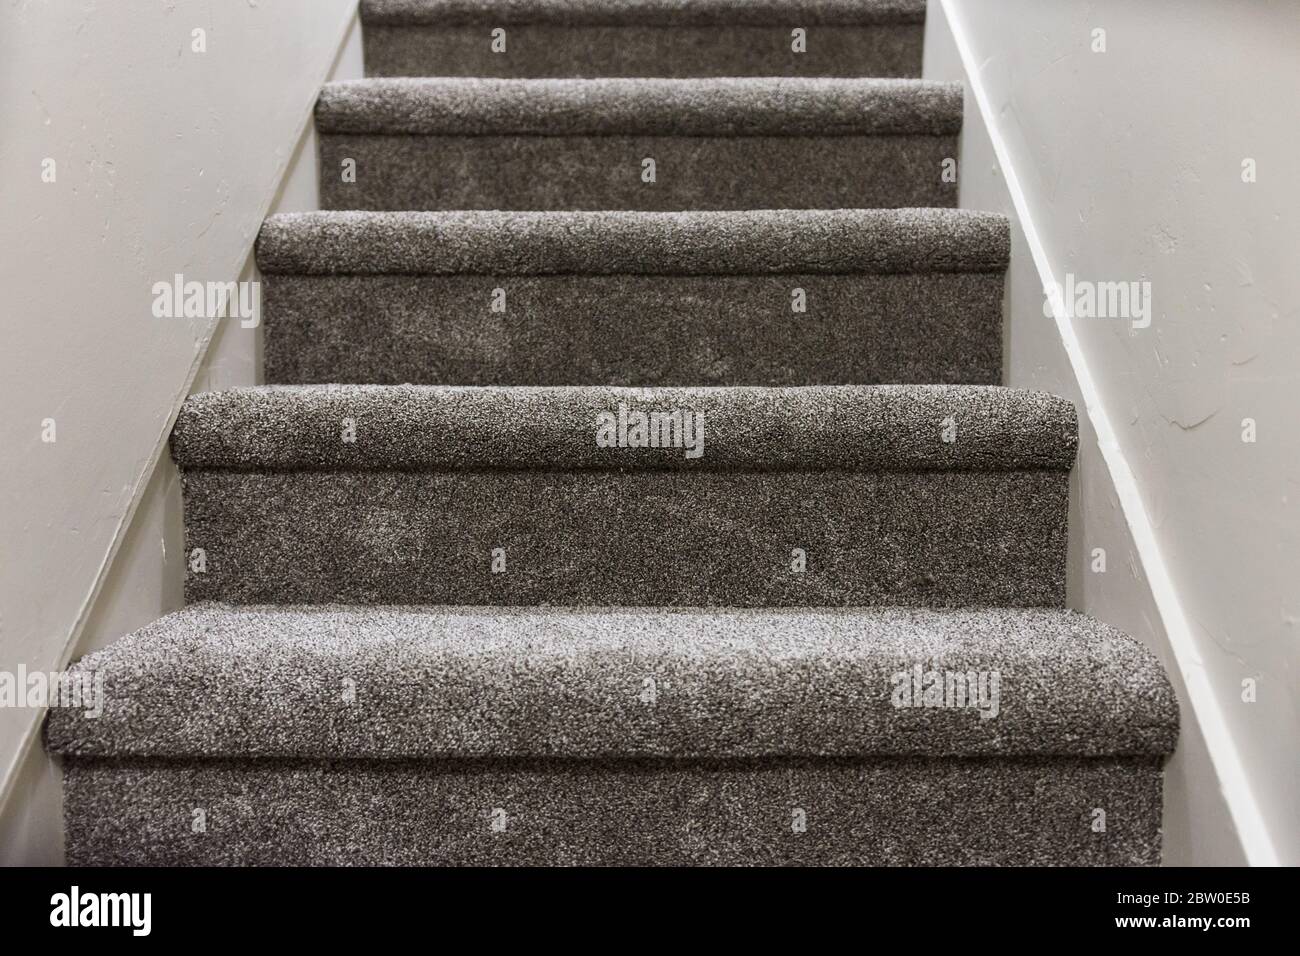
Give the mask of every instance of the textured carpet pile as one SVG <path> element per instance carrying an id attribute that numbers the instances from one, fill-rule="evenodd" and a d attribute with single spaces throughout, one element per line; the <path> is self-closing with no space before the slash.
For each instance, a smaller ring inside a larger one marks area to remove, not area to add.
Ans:
<path id="1" fill-rule="evenodd" d="M 955 176 L 945 176 L 945 164 L 955 162 L 962 107 L 960 86 L 909 79 L 804 78 L 598 79 L 372 78 L 326 85 L 316 106 L 322 168 L 321 201 L 326 209 L 649 210 L 954 206 L 957 194 Z M 355 178 L 338 174 L 348 163 L 355 164 Z"/>
<path id="2" fill-rule="evenodd" d="M 950 209 L 786 210 L 699 212 L 328 212 L 272 216 L 262 228 L 256 255 L 264 280 L 265 374 L 271 383 L 726 385 L 810 385 L 860 383 L 997 383 L 1000 379 L 1003 276 L 1009 255 L 1008 222 L 1001 216 Z"/>
<path id="3" fill-rule="evenodd" d="M 45 746 L 63 759 L 68 860 L 80 864 L 1153 865 L 1160 861 L 1162 766 L 1178 740 L 1178 703 L 1156 657 L 1123 633 L 1066 608 L 1069 479 L 1079 431 L 1073 406 L 1045 393 L 1002 387 L 1001 303 L 1011 235 L 1005 217 L 955 208 L 961 87 L 920 80 L 924 0 L 362 0 L 367 79 L 326 85 L 317 104 L 323 212 L 271 216 L 260 231 L 266 386 L 193 395 L 179 412 L 171 442 L 184 493 L 188 606 L 81 660 L 93 706 L 51 710 Z"/>
<path id="4" fill-rule="evenodd" d="M 469 76 L 544 77 L 858 76 L 903 77 L 920 75 L 926 0 L 498 0 L 363 0 L 361 8 L 366 66 L 370 76 L 464 75 Z M 794 30 L 804 31 L 804 50 L 796 53 Z"/>

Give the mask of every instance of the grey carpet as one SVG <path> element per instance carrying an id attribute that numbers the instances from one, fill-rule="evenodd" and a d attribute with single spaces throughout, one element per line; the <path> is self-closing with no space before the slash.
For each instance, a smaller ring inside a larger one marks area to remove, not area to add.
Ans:
<path id="1" fill-rule="evenodd" d="M 63 755 L 185 758 L 270 757 L 322 759 L 536 757 L 575 758 L 687 758 L 921 756 L 1156 756 L 1173 752 L 1178 705 L 1156 658 L 1133 639 L 1077 613 L 1057 610 L 911 610 L 875 608 L 832 610 L 403 608 L 231 606 L 200 604 L 172 614 L 79 663 L 103 682 L 105 710 L 92 719 L 73 709 L 56 710 L 47 728 L 47 745 Z M 911 687 L 916 666 L 926 671 L 998 675 L 980 706 L 964 696 L 960 707 L 899 706 L 898 687 Z"/>
<path id="2" fill-rule="evenodd" d="M 272 471 L 329 470 L 377 471 L 466 469 L 640 471 L 678 470 L 709 471 L 978 471 L 1069 470 L 1078 444 L 1075 410 L 1069 402 L 1044 392 L 988 386 L 884 386 L 684 388 L 387 386 L 331 386 L 268 386 L 201 393 L 186 400 L 176 420 L 171 441 L 173 457 L 183 471 L 198 468 Z M 600 447 L 595 440 L 597 417 L 623 408 L 633 411 L 688 411 L 704 422 L 704 454 L 691 459 L 678 447 Z M 355 421 L 354 441 L 341 438 L 344 419 Z M 952 441 L 943 440 L 946 419 L 953 421 Z"/>
<path id="3" fill-rule="evenodd" d="M 327 213 L 274 216 L 263 227 L 256 252 L 264 278 L 265 375 L 268 383 L 400 383 L 503 385 L 779 385 L 877 383 L 997 383 L 1001 372 L 1001 303 L 1009 243 L 1005 218 L 948 209 L 682 213 Z M 795 312 L 796 290 L 803 290 L 803 312 Z"/>
<path id="4" fill-rule="evenodd" d="M 364 23 L 398 25 L 432 24 L 531 23 L 621 25 L 625 24 L 668 25 L 688 24 L 714 26 L 761 25 L 797 17 L 800 21 L 822 25 L 863 25 L 883 23 L 924 23 L 926 0 L 361 0 L 361 15 Z"/>
<path id="5" fill-rule="evenodd" d="M 85 659 L 77 669 L 102 677 L 103 714 L 55 708 L 44 743 L 63 762 L 68 861 L 78 864 L 273 865 L 823 864 L 1150 865 L 1160 862 L 1162 764 L 1177 742 L 1178 706 L 1158 661 L 1132 639 L 1065 607 L 1068 489 L 1078 436 L 1074 408 L 1049 394 L 991 387 L 1001 380 L 1000 306 L 1010 243 L 1006 218 L 955 209 L 961 87 L 919 81 L 924 0 L 362 0 L 367 80 L 326 86 L 317 104 L 324 212 L 271 217 L 259 235 L 268 387 L 195 395 L 182 408 L 171 439 L 185 506 L 187 607 Z M 682 447 L 604 447 L 595 440 L 600 413 L 684 414 L 703 424 L 702 458 Z M 974 678 L 985 696 L 963 706 L 908 706 L 898 688 Z M 807 29 L 807 53 L 789 49 L 793 28 Z M 656 159 L 656 182 L 641 182 L 643 158 Z M 506 29 L 507 52 L 490 51 L 495 28 Z"/>
<path id="6" fill-rule="evenodd" d="M 1061 606 L 1065 598 L 1067 472 L 1063 470 L 946 472 L 506 471 L 236 471 L 198 468 L 183 472 L 188 550 L 204 549 L 207 569 L 186 575 L 187 599 L 261 603 L 379 603 L 795 606 L 863 604 Z M 491 573 L 494 550 L 505 551 L 507 572 Z M 796 547 L 806 553 L 807 570 L 793 572 Z"/>
<path id="7" fill-rule="evenodd" d="M 970 210 L 914 209 L 759 210 L 727 212 L 432 212 L 384 213 L 339 211 L 275 215 L 263 224 L 256 246 L 258 269 L 267 274 L 474 274 L 731 275 L 786 274 L 1004 272 L 1009 258 L 1009 226 L 1004 216 Z"/>
<path id="8" fill-rule="evenodd" d="M 1160 762 L 1173 746 L 1178 714 L 1170 686 L 1152 655 L 1124 635 L 1072 612 L 868 609 L 772 612 L 630 609 L 237 608 L 200 604 L 149 627 L 81 664 L 104 675 L 106 710 L 97 720 L 57 711 L 47 726 L 47 746 L 64 757 L 69 861 L 80 864 L 319 865 L 1153 864 L 1159 861 Z M 919 663 L 930 669 L 999 671 L 999 712 L 986 720 L 970 709 L 893 707 L 892 675 Z"/>
<path id="9" fill-rule="evenodd" d="M 765 759 L 739 762 L 583 761 L 364 762 L 71 760 L 64 764 L 69 862 L 86 865 L 828 865 L 1156 865 L 1160 857 L 1161 758 L 881 758 L 853 760 Z M 1098 811 L 1105 812 L 1105 832 L 1097 832 Z"/>
<path id="10" fill-rule="evenodd" d="M 856 383 L 998 383 L 1001 379 L 1003 273 L 997 272 L 868 274 L 535 276 L 504 274 L 266 275 L 262 283 L 264 379 L 269 383 L 334 383 L 516 385 L 838 385 Z M 801 289 L 806 312 L 792 310 Z M 492 309 L 503 295 L 504 312 Z"/>
<path id="11" fill-rule="evenodd" d="M 413 78 L 356 80 L 327 85 L 315 109 L 321 147 L 321 204 L 326 209 L 666 210 L 946 206 L 956 205 L 956 181 L 945 177 L 945 160 L 956 160 L 962 105 L 961 86 L 905 79 L 723 78 L 701 79 L 563 79 Z M 656 162 L 655 182 L 643 182 L 643 160 Z M 356 177 L 343 175 L 351 163 Z"/>
<path id="12" fill-rule="evenodd" d="M 1077 436 L 1072 406 L 1043 393 L 977 386 L 673 389 L 284 386 L 195 395 L 184 405 L 173 434 L 173 455 L 183 471 L 188 549 L 202 548 L 207 564 L 186 579 L 189 599 L 261 603 L 388 603 L 684 605 L 1060 605 L 1065 597 L 1066 489 Z M 631 410 L 703 413 L 704 454 L 688 459 L 684 447 L 598 447 L 596 418 L 621 406 Z M 507 573 L 490 573 L 492 553 L 505 548 Z M 792 571 L 796 547 L 807 553 L 807 569 Z M 943 441 L 946 419 L 956 427 L 954 443 Z"/>
<path id="13" fill-rule="evenodd" d="M 953 206 L 957 195 L 955 183 L 942 181 L 943 163 L 955 155 L 955 146 L 939 136 L 841 136 L 832 138 L 754 137 L 747 138 L 578 136 L 572 137 L 449 137 L 342 134 L 321 136 L 322 208 L 400 211 L 410 209 L 596 210 L 613 209 L 675 210 L 700 209 Z M 644 159 L 657 162 L 656 182 L 648 185 L 641 180 Z M 356 182 L 343 181 L 339 172 L 350 162 L 356 164 Z"/>
<path id="14" fill-rule="evenodd" d="M 801 75 L 898 77 L 921 75 L 925 6 L 923 0 L 814 0 L 772 2 L 724 0 L 624 0 L 614 3 L 604 0 L 501 2 L 430 0 L 366 0 L 361 5 L 366 68 L 369 76 L 459 75 L 533 77 L 630 76 L 660 77 Z M 792 32 L 796 27 L 806 31 L 804 52 L 792 51 Z M 505 50 L 492 49 L 492 30 L 505 29 Z"/>
<path id="15" fill-rule="evenodd" d="M 383 77 L 434 75 L 510 77 L 631 77 L 858 76 L 865 72 L 877 77 L 915 77 L 921 74 L 924 27 L 920 24 L 818 25 L 788 19 L 776 24 L 727 27 L 684 25 L 668 28 L 640 24 L 614 25 L 531 23 L 499 25 L 507 31 L 507 50 L 497 53 L 491 47 L 491 31 L 500 24 L 461 26 L 367 24 L 363 37 L 368 75 Z M 792 27 L 805 29 L 806 45 L 804 53 L 792 53 Z"/>
<path id="16" fill-rule="evenodd" d="M 557 80 L 438 77 L 352 80 L 329 83 L 322 90 L 315 109 L 316 127 L 323 134 L 470 136 L 528 135 L 550 137 L 601 135 L 700 137 L 830 137 L 862 135 L 955 136 L 961 129 L 963 97 L 960 84 L 905 79 L 768 78 L 668 79 L 664 78 Z"/>

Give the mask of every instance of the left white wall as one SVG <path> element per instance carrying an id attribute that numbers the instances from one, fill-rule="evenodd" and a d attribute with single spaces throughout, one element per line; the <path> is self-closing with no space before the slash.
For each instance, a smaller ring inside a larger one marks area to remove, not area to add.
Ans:
<path id="1" fill-rule="evenodd" d="M 114 3 L 72 2 L 7 4 L 0 9 L 0 204 L 5 254 L 0 264 L 7 311 L 0 324 L 0 430 L 5 466 L 0 472 L 0 672 L 57 670 L 71 657 L 145 622 L 138 617 L 180 602 L 180 500 L 164 444 L 177 408 L 191 388 L 247 383 L 256 377 L 256 334 L 232 320 L 154 318 L 152 285 L 178 274 L 203 282 L 251 278 L 251 245 L 268 210 L 313 207 L 309 174 L 285 178 L 292 159 L 315 155 L 308 119 L 320 85 L 337 65 L 344 37 L 355 30 L 356 0 L 277 0 L 271 3 Z M 58 862 L 57 778 L 34 746 L 42 711 L 0 706 L 0 863 Z"/>

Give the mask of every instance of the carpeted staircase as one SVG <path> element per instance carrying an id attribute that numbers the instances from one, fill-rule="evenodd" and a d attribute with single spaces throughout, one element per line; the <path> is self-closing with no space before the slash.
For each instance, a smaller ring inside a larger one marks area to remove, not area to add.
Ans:
<path id="1" fill-rule="evenodd" d="M 260 235 L 267 386 L 192 396 L 177 418 L 171 449 L 183 477 L 190 605 L 80 662 L 104 680 L 104 714 L 51 710 L 46 746 L 63 759 L 69 861 L 96 864 L 1158 864 L 1163 764 L 1177 741 L 1178 711 L 1170 685 L 1152 654 L 1116 630 L 1065 608 L 1068 486 L 1078 438 L 1074 408 L 1058 397 L 999 387 L 1007 221 L 954 208 L 961 88 L 918 80 L 924 4 L 910 0 L 362 0 L 368 80 L 328 85 L 317 107 L 324 212 L 271 217 Z"/>

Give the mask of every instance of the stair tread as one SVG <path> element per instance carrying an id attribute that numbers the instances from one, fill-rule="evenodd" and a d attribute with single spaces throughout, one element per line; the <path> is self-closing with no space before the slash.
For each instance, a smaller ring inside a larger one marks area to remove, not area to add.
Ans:
<path id="1" fill-rule="evenodd" d="M 761 77 L 684 78 L 569 78 L 399 77 L 336 81 L 323 86 L 315 111 L 316 127 L 321 134 L 524 135 L 828 136 L 874 134 L 955 135 L 961 129 L 963 92 L 960 84 L 905 78 Z"/>
<path id="2" fill-rule="evenodd" d="M 212 603 L 176 611 L 77 664 L 103 677 L 103 713 L 89 720 L 79 710 L 52 708 L 46 733 L 51 751 L 78 756 L 377 758 L 529 757 L 738 758 L 759 756 L 982 755 L 1140 756 L 1169 754 L 1176 736 L 1177 704 L 1158 660 L 1142 645 L 1112 628 L 1073 611 L 1012 609 L 921 610 L 886 608 L 752 610 L 726 609 L 233 606 Z M 996 689 L 985 676 L 983 707 L 898 705 L 918 666 L 927 671 L 999 675 Z"/>
<path id="3" fill-rule="evenodd" d="M 543 23 L 571 25 L 756 25 L 771 24 L 790 25 L 795 18 L 799 25 L 815 24 L 854 25 L 924 22 L 926 0 L 362 0 L 360 9 L 362 22 L 371 25 L 445 25 Z"/>
<path id="4" fill-rule="evenodd" d="M 366 76 L 652 77 L 821 75 L 851 77 L 917 77 L 921 75 L 926 0 L 363 0 L 361 7 Z"/>
<path id="5" fill-rule="evenodd" d="M 268 470 L 531 469 L 554 471 L 579 470 L 872 471 L 1069 470 L 1077 444 L 1077 423 L 1072 403 L 1048 393 L 996 386 L 934 385 L 758 387 L 751 386 L 628 388 L 609 386 L 443 386 L 292 385 L 237 388 L 193 395 L 183 404 L 172 434 L 172 456 L 183 469 L 200 467 Z M 596 441 L 599 415 L 622 416 L 622 411 L 690 411 L 703 426 L 703 454 L 687 457 L 684 439 L 657 447 L 603 446 Z M 342 441 L 340 430 L 344 418 L 354 421 L 357 441 Z M 951 441 L 943 440 L 946 418 L 956 430 Z"/>
<path id="6" fill-rule="evenodd" d="M 545 275 L 568 274 L 707 275 L 989 272 L 1004 272 L 1009 259 L 1009 222 L 1003 215 L 954 209 L 779 210 L 687 212 L 608 211 L 596 212 L 514 212 L 486 211 L 371 212 L 341 211 L 278 214 L 265 220 L 256 244 L 257 267 L 265 274 L 430 274 Z"/>

